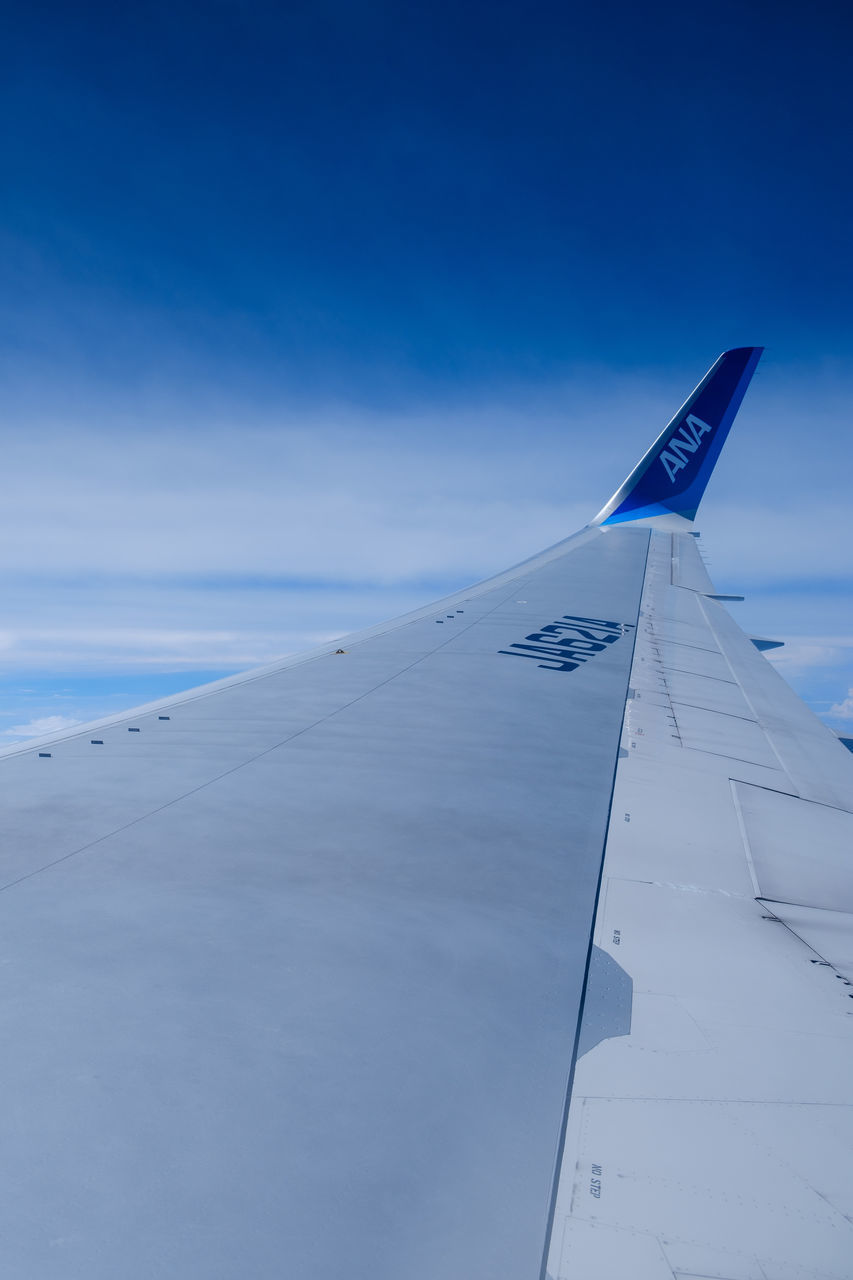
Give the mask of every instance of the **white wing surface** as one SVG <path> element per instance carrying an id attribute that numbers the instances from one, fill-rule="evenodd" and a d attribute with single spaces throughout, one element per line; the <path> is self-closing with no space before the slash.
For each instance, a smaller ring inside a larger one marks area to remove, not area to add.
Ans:
<path id="1" fill-rule="evenodd" d="M 593 942 L 602 963 L 591 965 L 548 1266 L 550 1277 L 665 1279 L 720 1276 L 728 1280 L 844 1280 L 853 1274 L 853 763 L 842 745 L 806 708 L 712 597 L 693 536 L 652 532 Z"/>
<path id="2" fill-rule="evenodd" d="M 2 1067 L 0 1235 L 5 1273 L 13 1277 L 388 1280 L 656 1277 L 839 1278 L 851 1274 L 851 964 L 853 757 L 799 702 L 713 597 L 690 521 L 759 354 L 747 348 L 724 354 L 593 526 L 512 570 L 413 615 L 276 665 L 6 755 L 0 762 L 3 803 L 0 914 Z"/>

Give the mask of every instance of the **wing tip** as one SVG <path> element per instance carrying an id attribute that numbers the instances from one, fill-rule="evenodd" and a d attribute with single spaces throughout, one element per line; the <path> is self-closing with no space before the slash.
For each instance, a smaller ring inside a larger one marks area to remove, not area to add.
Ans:
<path id="1" fill-rule="evenodd" d="M 717 359 L 688 399 L 624 482 L 591 523 L 601 525 L 667 516 L 692 521 L 727 435 L 764 348 L 759 346 L 727 348 Z"/>

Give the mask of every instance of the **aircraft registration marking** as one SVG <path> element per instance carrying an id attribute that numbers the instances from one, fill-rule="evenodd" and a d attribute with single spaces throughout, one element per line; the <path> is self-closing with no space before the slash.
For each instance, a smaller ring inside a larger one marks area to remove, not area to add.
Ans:
<path id="1" fill-rule="evenodd" d="M 634 624 L 614 622 L 564 614 L 560 619 L 546 625 L 499 653 L 511 656 L 540 659 L 538 665 L 547 670 L 572 671 L 602 652 L 634 628 Z"/>

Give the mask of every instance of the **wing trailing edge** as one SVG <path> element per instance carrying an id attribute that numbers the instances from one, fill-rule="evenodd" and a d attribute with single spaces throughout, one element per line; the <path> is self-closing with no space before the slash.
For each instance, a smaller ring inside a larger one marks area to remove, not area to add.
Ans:
<path id="1" fill-rule="evenodd" d="M 743 347 L 723 352 L 694 391 L 621 486 L 591 523 L 599 525 L 608 525 L 663 515 L 677 515 L 692 521 L 718 457 L 762 352 L 763 347 Z"/>

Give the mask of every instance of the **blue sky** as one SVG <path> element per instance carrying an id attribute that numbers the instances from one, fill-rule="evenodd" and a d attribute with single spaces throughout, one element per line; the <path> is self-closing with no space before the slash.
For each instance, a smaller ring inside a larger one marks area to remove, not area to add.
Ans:
<path id="1" fill-rule="evenodd" d="M 749 595 L 736 617 L 745 627 L 788 640 L 775 661 L 816 710 L 840 728 L 853 720 L 853 620 L 849 528 L 851 352 L 851 19 L 838 5 L 677 5 L 221 3 L 7 7 L 0 66 L 3 105 L 0 342 L 6 405 L 0 519 L 5 616 L 0 618 L 0 740 L 13 741 L 32 722 L 91 718 L 392 615 L 502 567 L 573 530 L 593 515 L 722 348 L 762 343 L 768 349 L 712 483 L 699 522 L 719 587 Z"/>

